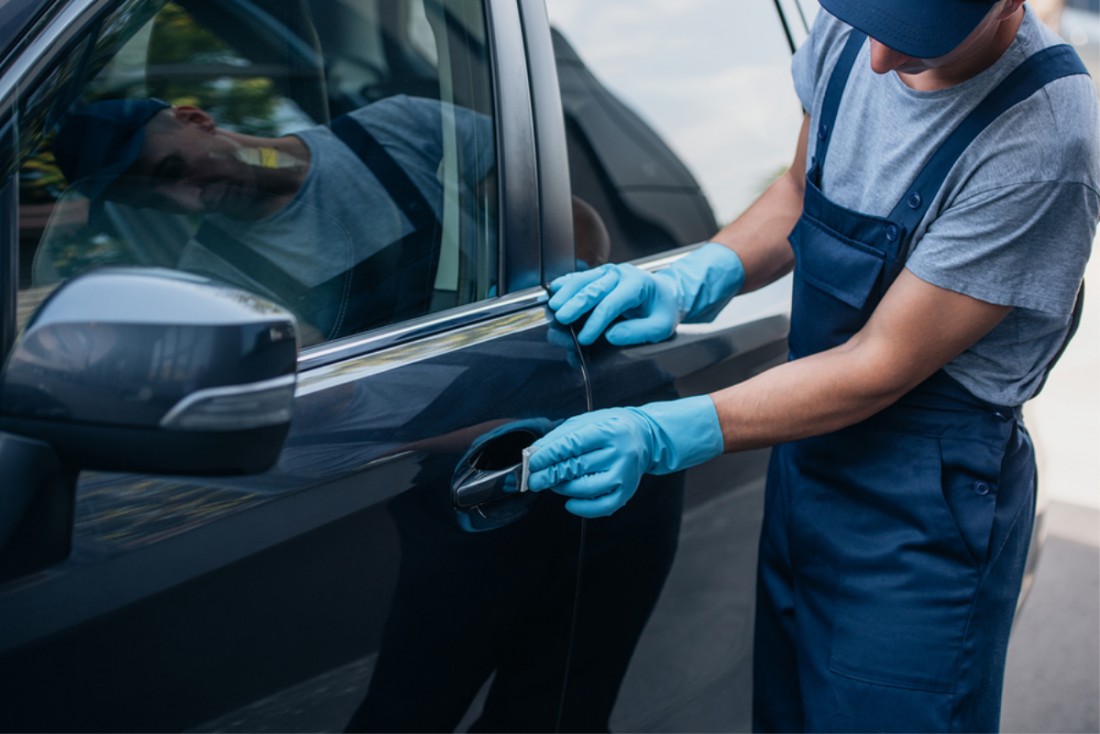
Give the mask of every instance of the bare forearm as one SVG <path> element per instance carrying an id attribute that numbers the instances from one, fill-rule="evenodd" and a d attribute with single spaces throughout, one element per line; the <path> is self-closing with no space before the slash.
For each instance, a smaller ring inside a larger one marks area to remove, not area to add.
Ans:
<path id="1" fill-rule="evenodd" d="M 753 449 L 831 432 L 854 424 L 876 413 L 894 402 L 910 388 L 909 380 L 883 380 L 881 374 L 875 374 L 850 345 L 844 346 L 781 365 L 751 379 L 712 394 L 722 428 L 725 451 Z"/>
<path id="2" fill-rule="evenodd" d="M 840 346 L 776 367 L 751 379 L 711 395 L 717 409 L 727 451 L 745 450 L 826 433 L 854 424 L 889 406 L 987 333 L 1006 316 L 1011 307 L 987 303 L 928 284 L 904 269 L 861 331 Z"/>

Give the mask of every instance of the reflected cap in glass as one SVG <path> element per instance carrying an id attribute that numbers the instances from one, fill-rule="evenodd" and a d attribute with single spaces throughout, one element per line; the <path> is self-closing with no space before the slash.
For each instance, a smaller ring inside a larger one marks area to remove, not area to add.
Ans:
<path id="1" fill-rule="evenodd" d="M 70 184 L 93 201 L 99 199 L 110 185 L 139 158 L 143 144 L 145 126 L 158 112 L 171 106 L 160 99 L 122 99 L 103 101 L 80 107 L 68 113 L 63 120 L 53 143 L 53 152 L 58 165 Z"/>

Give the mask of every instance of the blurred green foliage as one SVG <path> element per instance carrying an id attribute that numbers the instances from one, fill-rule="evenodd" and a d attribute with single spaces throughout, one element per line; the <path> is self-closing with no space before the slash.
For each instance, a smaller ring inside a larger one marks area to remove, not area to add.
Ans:
<path id="1" fill-rule="evenodd" d="M 175 105 L 193 105 L 208 111 L 221 126 L 259 136 L 273 136 L 278 133 L 273 120 L 276 105 L 280 99 L 274 91 L 273 81 L 267 77 L 249 75 L 248 67 L 252 64 L 226 42 L 198 24 L 186 10 L 174 3 L 167 3 L 154 21 L 148 50 L 149 95 L 163 99 Z M 195 69 L 194 76 L 178 72 L 158 74 L 157 68 L 177 70 Z M 209 71 L 219 67 L 232 74 L 209 76 Z M 208 73 L 199 76 L 204 68 Z"/>

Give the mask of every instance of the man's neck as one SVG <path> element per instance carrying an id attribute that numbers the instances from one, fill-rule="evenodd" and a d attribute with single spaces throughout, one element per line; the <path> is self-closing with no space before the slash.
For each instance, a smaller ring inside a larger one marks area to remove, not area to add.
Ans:
<path id="1" fill-rule="evenodd" d="M 250 136 L 238 136 L 244 161 L 252 166 L 256 179 L 257 187 L 261 195 L 247 212 L 242 212 L 238 218 L 252 220 L 262 219 L 273 215 L 285 207 L 299 192 L 307 177 L 311 163 L 309 147 L 297 136 L 289 135 L 278 138 L 262 138 Z"/>
<path id="2" fill-rule="evenodd" d="M 932 61 L 935 65 L 925 71 L 913 74 L 898 72 L 899 78 L 909 87 L 918 91 L 933 91 L 949 88 L 973 78 L 987 69 L 1003 56 L 1015 39 L 1024 19 L 1025 11 L 1022 5 L 1018 10 L 1008 17 L 997 20 L 986 26 L 982 26 L 955 51 L 947 56 Z"/>

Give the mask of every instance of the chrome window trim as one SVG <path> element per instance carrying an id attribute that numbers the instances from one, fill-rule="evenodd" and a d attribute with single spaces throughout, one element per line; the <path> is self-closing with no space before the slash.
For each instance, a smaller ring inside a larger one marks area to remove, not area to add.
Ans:
<path id="1" fill-rule="evenodd" d="M 429 315 L 361 335 L 317 345 L 302 351 L 299 356 L 298 369 L 300 375 L 339 363 L 359 363 L 376 361 L 376 355 L 400 347 L 416 351 L 431 350 L 431 345 L 461 332 L 466 332 L 488 322 L 488 328 L 492 328 L 492 322 L 537 308 L 541 309 L 549 299 L 548 292 L 539 286 L 516 293 Z"/>

